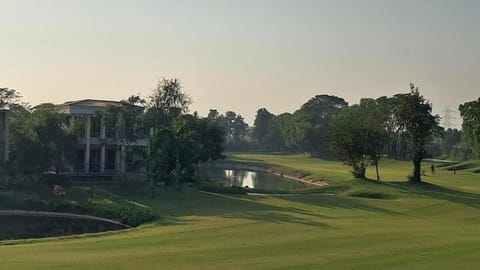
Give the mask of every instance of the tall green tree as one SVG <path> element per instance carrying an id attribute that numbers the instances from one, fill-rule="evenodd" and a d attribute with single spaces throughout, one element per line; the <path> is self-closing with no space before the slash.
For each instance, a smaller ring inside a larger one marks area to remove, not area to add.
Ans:
<path id="1" fill-rule="evenodd" d="M 459 106 L 460 113 L 463 119 L 462 128 L 466 139 L 469 144 L 477 153 L 480 157 L 480 97 L 478 100 L 474 101 L 467 102 Z"/>
<path id="2" fill-rule="evenodd" d="M 0 108 L 8 107 L 8 106 L 13 104 L 17 104 L 20 97 L 21 97 L 19 93 L 16 90 L 7 88 L 0 88 Z"/>
<path id="3" fill-rule="evenodd" d="M 178 79 L 163 79 L 158 84 L 146 103 L 140 96 L 132 96 L 118 104 L 109 107 L 105 110 L 99 112 L 99 116 L 108 121 L 119 124 L 119 129 L 123 130 L 121 138 L 126 141 L 131 153 L 135 155 L 139 164 L 146 166 L 148 176 L 152 185 L 151 191 L 152 197 L 155 197 L 155 181 L 159 178 L 168 178 L 173 174 L 176 188 L 181 188 L 181 178 L 193 176 L 196 167 L 198 173 L 198 163 L 223 158 L 223 140 L 224 136 L 223 129 L 218 126 L 217 121 L 206 118 L 199 118 L 197 114 L 187 114 L 192 99 L 183 91 Z M 135 146 L 135 141 L 140 138 L 146 138 L 148 142 L 148 147 Z M 211 118 L 218 118 L 218 114 L 213 114 Z"/>
<path id="4" fill-rule="evenodd" d="M 33 108 L 31 113 L 24 113 L 20 116 L 22 123 L 18 122 L 17 120 L 13 121 L 12 136 L 14 140 L 12 150 L 18 170 L 25 172 L 40 172 L 50 170 L 56 171 L 57 173 L 65 169 L 68 164 L 72 164 L 74 160 L 77 144 L 76 128 L 75 125 L 70 125 L 66 115 L 59 114 L 53 104 L 42 104 Z"/>
<path id="5" fill-rule="evenodd" d="M 264 150 L 267 150 L 267 138 L 269 131 L 272 119 L 273 119 L 274 115 L 271 113 L 265 108 L 262 108 L 257 110 L 256 116 L 254 122 L 253 131 L 253 135 L 259 146 L 264 148 Z"/>
<path id="6" fill-rule="evenodd" d="M 180 189 L 182 177 L 192 177 L 196 171 L 198 179 L 199 163 L 223 158 L 223 148 L 224 130 L 214 122 L 206 118 L 200 118 L 195 115 L 186 114 L 178 117 L 174 120 L 170 126 L 157 130 L 152 142 L 151 148 L 155 161 L 154 168 L 168 174 L 173 173 L 175 176 L 175 186 Z"/>
<path id="7" fill-rule="evenodd" d="M 439 121 L 439 117 L 432 114 L 432 106 L 420 93 L 417 86 L 416 88 L 411 82 L 410 87 L 410 93 L 394 95 L 398 99 L 398 104 L 395 109 L 395 116 L 402 130 L 402 135 L 406 138 L 409 143 L 412 160 L 414 168 L 410 180 L 414 182 L 421 182 L 421 163 L 427 152 L 425 147 L 432 139 L 433 134 L 439 129 L 438 123 Z"/>
<path id="8" fill-rule="evenodd" d="M 364 179 L 367 167 L 370 163 L 376 166 L 377 180 L 380 180 L 378 169 L 378 164 L 381 157 L 382 151 L 388 137 L 386 129 L 386 118 L 381 112 L 376 101 L 372 99 L 362 99 L 359 105 L 354 105 L 344 109 L 333 117 L 330 123 L 329 137 L 331 149 L 348 165 L 352 167 L 352 173 L 355 177 Z"/>
<path id="9" fill-rule="evenodd" d="M 391 119 L 389 115 L 385 113 L 382 104 L 378 100 L 370 99 L 362 99 L 359 104 L 360 110 L 360 117 L 364 125 L 365 139 L 365 146 L 366 154 L 370 161 L 375 166 L 377 182 L 380 180 L 378 165 L 383 153 L 384 146 L 386 145 L 389 140 L 389 133 L 388 128 Z"/>
<path id="10" fill-rule="evenodd" d="M 177 117 L 188 112 L 189 110 L 189 106 L 192 102 L 192 98 L 182 90 L 181 82 L 177 79 L 168 79 L 164 78 L 158 82 L 156 87 L 152 92 L 148 99 L 146 115 L 146 119 L 149 124 L 153 128 L 164 125 L 168 125 Z"/>
<path id="11" fill-rule="evenodd" d="M 309 152 L 312 156 L 323 157 L 328 157 L 328 129 L 330 120 L 334 114 L 338 112 L 339 110 L 348 106 L 348 103 L 342 98 L 336 96 L 326 95 L 317 95 L 301 106 L 301 108 L 294 113 L 299 119 L 308 123 L 308 125 L 304 125 L 307 129 L 305 132 L 305 150 Z"/>
<path id="12" fill-rule="evenodd" d="M 453 150 L 456 147 L 462 142 L 462 131 L 457 129 L 448 128 L 448 129 L 444 131 L 441 141 L 441 149 L 444 156 L 448 158 L 452 156 Z"/>

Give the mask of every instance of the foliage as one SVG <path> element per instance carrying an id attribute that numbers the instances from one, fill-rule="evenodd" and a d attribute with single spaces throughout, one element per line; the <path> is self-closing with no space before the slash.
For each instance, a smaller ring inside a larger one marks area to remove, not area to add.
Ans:
<path id="1" fill-rule="evenodd" d="M 245 150 L 249 148 L 250 141 L 249 140 L 250 135 L 249 132 L 249 127 L 242 116 L 232 111 L 228 111 L 224 114 L 220 114 L 216 109 L 210 109 L 207 119 L 216 123 L 223 131 L 224 135 L 225 149 L 233 151 L 236 150 Z"/>
<path id="2" fill-rule="evenodd" d="M 132 96 L 117 105 L 110 106 L 105 110 L 98 112 L 99 117 L 115 125 L 119 130 L 120 138 L 124 140 L 128 153 L 135 157 L 135 166 L 145 166 L 152 185 L 152 196 L 154 196 L 154 186 L 156 179 L 169 179 L 172 174 L 179 188 L 181 178 L 192 179 L 199 162 L 222 158 L 224 133 L 217 123 L 207 118 L 199 118 L 197 114 L 186 114 L 191 100 L 189 96 L 183 92 L 179 79 L 163 79 L 157 85 L 147 102 L 138 96 Z M 146 138 L 148 142 L 148 147 L 135 146 L 136 141 L 141 138 Z M 230 124 L 234 125 L 239 117 L 235 116 Z"/>
<path id="3" fill-rule="evenodd" d="M 7 88 L 0 88 L 0 108 L 9 107 L 10 105 L 14 105 L 17 104 L 18 101 L 21 96 L 20 95 L 16 90 Z"/>
<path id="4" fill-rule="evenodd" d="M 193 115 L 183 115 L 176 118 L 173 123 L 169 126 L 156 130 L 152 141 L 151 148 L 154 165 L 152 169 L 163 174 L 169 174 L 174 172 L 177 179 L 180 173 L 185 176 L 190 176 L 194 174 L 196 166 L 198 172 L 198 163 L 223 158 L 223 150 L 222 146 L 224 135 L 223 130 L 215 123 L 205 118 L 199 118 Z"/>
<path id="5" fill-rule="evenodd" d="M 156 87 L 152 92 L 149 98 L 147 105 L 146 118 L 149 123 L 148 125 L 153 127 L 165 125 L 169 125 L 176 117 L 188 112 L 188 108 L 192 101 L 188 95 L 182 91 L 182 87 L 180 81 L 177 79 L 168 79 L 164 78 L 158 82 Z"/>
<path id="6" fill-rule="evenodd" d="M 372 99 L 362 99 L 359 105 L 354 105 L 344 109 L 332 118 L 329 134 L 330 138 L 330 144 L 334 152 L 338 154 L 340 158 L 353 168 L 352 174 L 358 178 L 365 178 L 366 167 L 370 162 L 377 166 L 381 156 L 383 148 L 388 138 L 388 134 L 386 129 L 387 119 L 380 109 L 377 102 Z M 378 170 L 377 172 L 377 178 L 379 181 Z"/>
<path id="7" fill-rule="evenodd" d="M 78 189 L 67 189 L 67 193 L 66 197 L 60 198 L 52 196 L 49 189 L 44 185 L 36 185 L 35 191 L 30 192 L 18 191 L 0 192 L 0 209 L 13 209 L 33 211 L 46 211 L 71 213 L 97 216 L 117 220 L 125 224 L 132 226 L 136 226 L 154 219 L 155 215 L 150 207 L 118 198 L 112 198 L 103 192 L 97 192 L 94 200 L 90 202 L 90 196 L 86 195 L 86 190 Z"/>
<path id="8" fill-rule="evenodd" d="M 480 157 L 480 97 L 478 100 L 474 101 L 467 102 L 459 106 L 460 113 L 463 119 L 462 128 L 466 139 L 469 144 L 478 154 Z"/>
<path id="9" fill-rule="evenodd" d="M 126 142 L 126 144 L 130 144 L 136 141 L 136 140 L 144 138 L 147 132 L 144 117 L 144 106 L 146 101 L 137 95 L 133 95 L 125 100 L 121 100 L 119 104 L 110 105 L 104 108 L 98 109 L 96 113 L 96 119 L 105 123 L 106 127 L 113 128 L 118 137 Z"/>
<path id="10" fill-rule="evenodd" d="M 120 220 L 121 222 L 130 226 L 137 226 L 145 222 L 152 221 L 155 217 L 155 216 L 151 208 L 141 205 L 133 204 L 133 203 L 128 205 L 123 208 L 122 209 L 119 214 Z"/>
<path id="11" fill-rule="evenodd" d="M 394 96 L 398 101 L 398 105 L 395 109 L 395 115 L 402 130 L 402 134 L 409 142 L 410 149 L 414 168 L 411 180 L 417 182 L 421 182 L 421 162 L 426 154 L 426 145 L 432 140 L 432 136 L 438 129 L 439 117 L 431 114 L 432 110 L 432 106 L 420 93 L 417 87 L 410 83 L 410 93 L 404 94 L 398 94 Z"/>
<path id="12" fill-rule="evenodd" d="M 257 110 L 257 112 L 254 123 L 253 130 L 253 136 L 261 148 L 262 146 L 266 148 L 265 150 L 267 150 L 267 145 L 269 141 L 268 138 L 269 133 L 271 133 L 270 129 L 272 129 L 271 127 L 272 123 L 271 122 L 274 116 L 274 115 L 264 108 L 262 108 Z"/>
<path id="13" fill-rule="evenodd" d="M 64 170 L 67 164 L 72 164 L 75 157 L 75 153 L 77 145 L 77 137 L 75 133 L 76 127 L 75 123 L 70 125 L 66 116 L 57 112 L 53 104 L 42 104 L 35 107 L 30 111 L 26 109 L 17 109 L 17 112 L 12 115 L 12 135 L 13 145 L 11 154 L 17 168 L 22 171 L 37 172 L 51 170 L 57 172 Z"/>
<path id="14" fill-rule="evenodd" d="M 328 134 L 329 122 L 333 115 L 343 108 L 347 107 L 348 103 L 342 98 L 336 96 L 326 95 L 317 95 L 302 105 L 300 109 L 293 114 L 298 115 L 299 119 L 309 124 L 300 126 L 306 129 L 300 132 L 305 134 L 304 143 L 305 144 L 304 149 L 313 156 L 320 157 L 329 157 L 328 146 Z"/>
<path id="15" fill-rule="evenodd" d="M 228 187 L 222 186 L 216 183 L 210 182 L 204 182 L 200 184 L 198 188 L 203 191 L 222 194 L 229 194 L 246 195 L 248 191 L 248 190 L 242 187 L 234 186 Z"/>

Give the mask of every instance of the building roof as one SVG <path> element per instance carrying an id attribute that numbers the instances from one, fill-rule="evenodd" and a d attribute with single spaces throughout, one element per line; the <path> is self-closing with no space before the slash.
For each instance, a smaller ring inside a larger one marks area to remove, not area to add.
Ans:
<path id="1" fill-rule="evenodd" d="M 104 100 L 90 99 L 83 99 L 81 100 L 73 101 L 69 101 L 62 104 L 56 105 L 56 107 L 60 112 L 68 114 L 77 115 L 94 115 L 98 109 L 103 108 L 110 106 L 121 106 L 125 103 L 118 101 Z M 135 106 L 139 108 L 144 108 L 136 105 Z"/>
<path id="2" fill-rule="evenodd" d="M 103 100 L 89 99 L 83 99 L 81 100 L 73 101 L 69 101 L 59 105 L 57 106 L 73 106 L 92 107 L 106 107 L 110 105 L 119 105 L 122 103 L 118 101 Z"/>

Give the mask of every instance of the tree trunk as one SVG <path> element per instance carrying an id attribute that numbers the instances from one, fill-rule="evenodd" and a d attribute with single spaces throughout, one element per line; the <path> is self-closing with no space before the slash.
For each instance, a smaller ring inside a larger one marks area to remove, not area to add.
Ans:
<path id="1" fill-rule="evenodd" d="M 361 179 L 365 179 L 365 172 L 366 170 L 363 163 L 359 164 L 354 163 L 352 166 L 353 167 L 353 171 L 352 172 L 355 178 Z"/>
<path id="2" fill-rule="evenodd" d="M 421 164 L 422 158 L 416 157 L 414 157 L 413 160 L 414 169 L 413 170 L 413 175 L 411 179 L 412 182 L 421 182 Z"/>
<path id="3" fill-rule="evenodd" d="M 375 162 L 376 173 L 377 181 L 380 181 L 379 173 L 378 166 L 378 162 L 379 161 Z"/>
<path id="4" fill-rule="evenodd" d="M 152 173 L 147 172 L 149 173 L 147 174 L 149 179 L 151 183 L 151 198 L 154 199 L 155 199 L 155 181 L 151 174 Z"/>
<path id="5" fill-rule="evenodd" d="M 181 184 L 179 177 L 180 169 L 179 152 L 179 148 L 177 144 L 176 153 L 175 171 L 175 186 L 177 190 L 181 190 L 182 187 Z"/>
<path id="6" fill-rule="evenodd" d="M 196 162 L 196 167 L 197 181 L 199 184 L 200 180 L 200 173 L 199 164 L 200 163 Z"/>
<path id="7" fill-rule="evenodd" d="M 149 182 L 150 180 L 151 186 L 151 198 L 154 199 L 155 199 L 155 179 L 153 175 L 152 170 L 153 167 L 151 163 L 152 163 L 151 158 L 149 158 L 149 164 L 147 166 L 147 175 Z"/>

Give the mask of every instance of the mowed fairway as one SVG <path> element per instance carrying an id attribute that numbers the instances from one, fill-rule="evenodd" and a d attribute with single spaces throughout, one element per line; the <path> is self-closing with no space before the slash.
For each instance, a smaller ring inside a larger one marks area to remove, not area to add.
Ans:
<path id="1" fill-rule="evenodd" d="M 111 190 L 116 194 L 153 206 L 162 218 L 155 222 L 127 231 L 87 236 L 76 238 L 36 240 L 30 243 L 15 243 L 11 245 L 0 245 L 0 269 L 368 269 L 480 269 L 480 173 L 475 173 L 480 167 L 478 162 L 466 163 L 454 177 L 447 167 L 437 169 L 437 175 L 424 177 L 428 184 L 415 185 L 404 182 L 411 169 L 410 162 L 384 161 L 379 168 L 384 182 L 380 184 L 370 181 L 352 180 L 347 167 L 337 162 L 329 162 L 298 155 L 269 155 L 237 154 L 230 158 L 239 160 L 273 164 L 312 173 L 308 177 L 327 181 L 330 185 L 314 194 L 306 194 L 275 196 L 256 196 L 209 194 L 188 188 L 181 192 L 159 188 L 157 200 L 148 200 L 148 187 Z M 386 199 L 364 198 L 372 195 Z M 368 177 L 375 178 L 371 167 Z"/>

